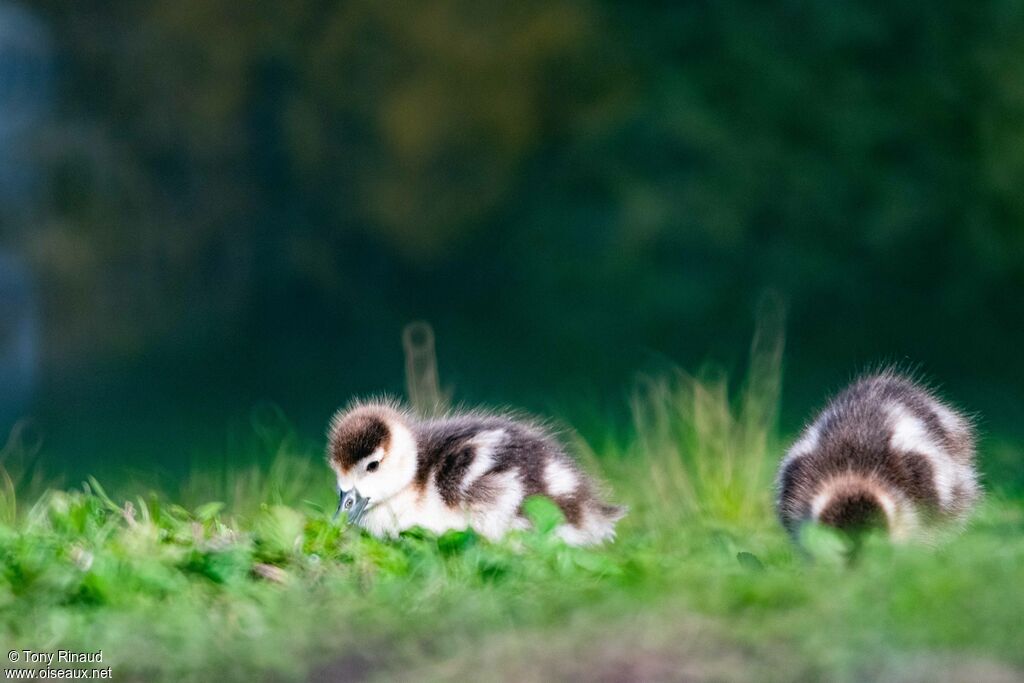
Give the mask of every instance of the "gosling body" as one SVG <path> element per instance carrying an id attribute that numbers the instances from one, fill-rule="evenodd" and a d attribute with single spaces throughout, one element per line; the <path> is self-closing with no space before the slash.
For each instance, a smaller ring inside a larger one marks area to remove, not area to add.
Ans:
<path id="1" fill-rule="evenodd" d="M 530 495 L 546 495 L 560 507 L 566 520 L 555 532 L 569 544 L 580 545 L 599 543 L 614 538 L 615 525 L 625 510 L 600 501 L 594 484 L 550 432 L 535 423 L 510 415 L 471 413 L 421 420 L 392 403 L 371 401 L 340 411 L 332 420 L 329 432 L 328 461 L 337 476 L 340 497 L 339 510 L 349 511 L 349 519 L 376 536 L 389 537 L 416 526 L 438 533 L 469 528 L 494 541 L 510 531 L 529 528 L 521 506 Z"/>
<path id="2" fill-rule="evenodd" d="M 963 522 L 981 493 L 975 468 L 975 439 L 972 421 L 919 384 L 891 369 L 862 378 L 845 389 L 808 425 L 782 461 L 777 478 L 777 509 L 782 524 L 795 537 L 804 522 L 816 522 L 851 532 L 881 527 L 897 540 L 911 537 L 940 523 Z"/>

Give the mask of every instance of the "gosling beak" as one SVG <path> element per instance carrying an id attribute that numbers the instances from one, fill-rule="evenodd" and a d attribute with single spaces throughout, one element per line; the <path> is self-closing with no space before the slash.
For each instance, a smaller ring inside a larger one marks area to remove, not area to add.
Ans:
<path id="1" fill-rule="evenodd" d="M 369 501 L 369 498 L 362 497 L 354 487 L 348 491 L 343 491 L 339 489 L 339 501 L 337 509 L 332 520 L 336 521 L 342 512 L 346 512 L 348 524 L 358 523 L 365 511 Z"/>

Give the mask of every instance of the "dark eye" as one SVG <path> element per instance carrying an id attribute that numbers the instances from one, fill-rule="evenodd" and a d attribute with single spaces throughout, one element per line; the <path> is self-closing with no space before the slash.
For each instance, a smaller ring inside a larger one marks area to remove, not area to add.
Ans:
<path id="1" fill-rule="evenodd" d="M 366 467 L 366 472 L 372 472 L 377 470 L 379 466 L 379 461 L 373 461 L 368 463 Z"/>

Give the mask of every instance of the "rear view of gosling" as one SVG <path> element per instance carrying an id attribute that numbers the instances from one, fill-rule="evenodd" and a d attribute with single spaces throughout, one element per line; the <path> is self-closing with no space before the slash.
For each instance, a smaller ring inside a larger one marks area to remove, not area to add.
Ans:
<path id="1" fill-rule="evenodd" d="M 349 520 L 377 536 L 392 536 L 417 526 L 436 533 L 470 528 L 488 539 L 497 540 L 512 530 L 529 528 L 521 507 L 528 496 L 539 494 L 549 497 L 563 512 L 566 522 L 555 531 L 566 543 L 574 545 L 595 544 L 615 538 L 614 526 L 625 510 L 600 501 L 595 486 L 550 433 L 536 424 L 505 415 L 470 413 L 422 421 L 392 403 L 370 401 L 338 412 L 329 426 L 328 463 L 338 478 L 339 510 L 347 512 Z"/>
<path id="2" fill-rule="evenodd" d="M 781 463 L 777 479 L 779 517 L 785 527 L 795 538 L 804 522 L 818 522 L 850 533 L 881 527 L 895 540 L 910 538 L 939 523 L 963 521 L 980 494 L 974 462 L 974 433 L 970 420 L 913 381 L 891 370 L 859 379 L 833 399 L 804 431 Z"/>

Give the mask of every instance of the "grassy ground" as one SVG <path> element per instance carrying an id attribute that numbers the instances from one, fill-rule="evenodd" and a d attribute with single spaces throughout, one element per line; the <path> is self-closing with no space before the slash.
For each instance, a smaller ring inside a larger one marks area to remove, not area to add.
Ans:
<path id="1" fill-rule="evenodd" d="M 176 492 L 108 495 L 95 480 L 77 489 L 31 493 L 35 482 L 9 474 L 0 509 L 0 638 L 7 649 L 102 651 L 115 680 L 508 680 L 1024 680 L 1024 500 L 991 493 L 966 530 L 925 546 L 895 546 L 873 538 L 853 562 L 845 560 L 838 538 L 812 531 L 808 556 L 797 552 L 772 517 L 771 478 L 782 447 L 772 427 L 778 398 L 778 355 L 758 350 L 746 385 L 730 398 L 725 380 L 712 375 L 643 382 L 634 404 L 635 430 L 628 440 L 579 448 L 589 466 L 609 484 L 612 499 L 632 507 L 614 544 L 598 549 L 567 549 L 548 535 L 558 513 L 544 500 L 530 502 L 535 529 L 496 546 L 466 532 L 438 538 L 412 532 L 395 542 L 381 542 L 330 522 L 332 485 L 320 453 L 300 453 L 286 437 L 270 435 L 278 451 L 269 467 L 199 472 Z"/>

